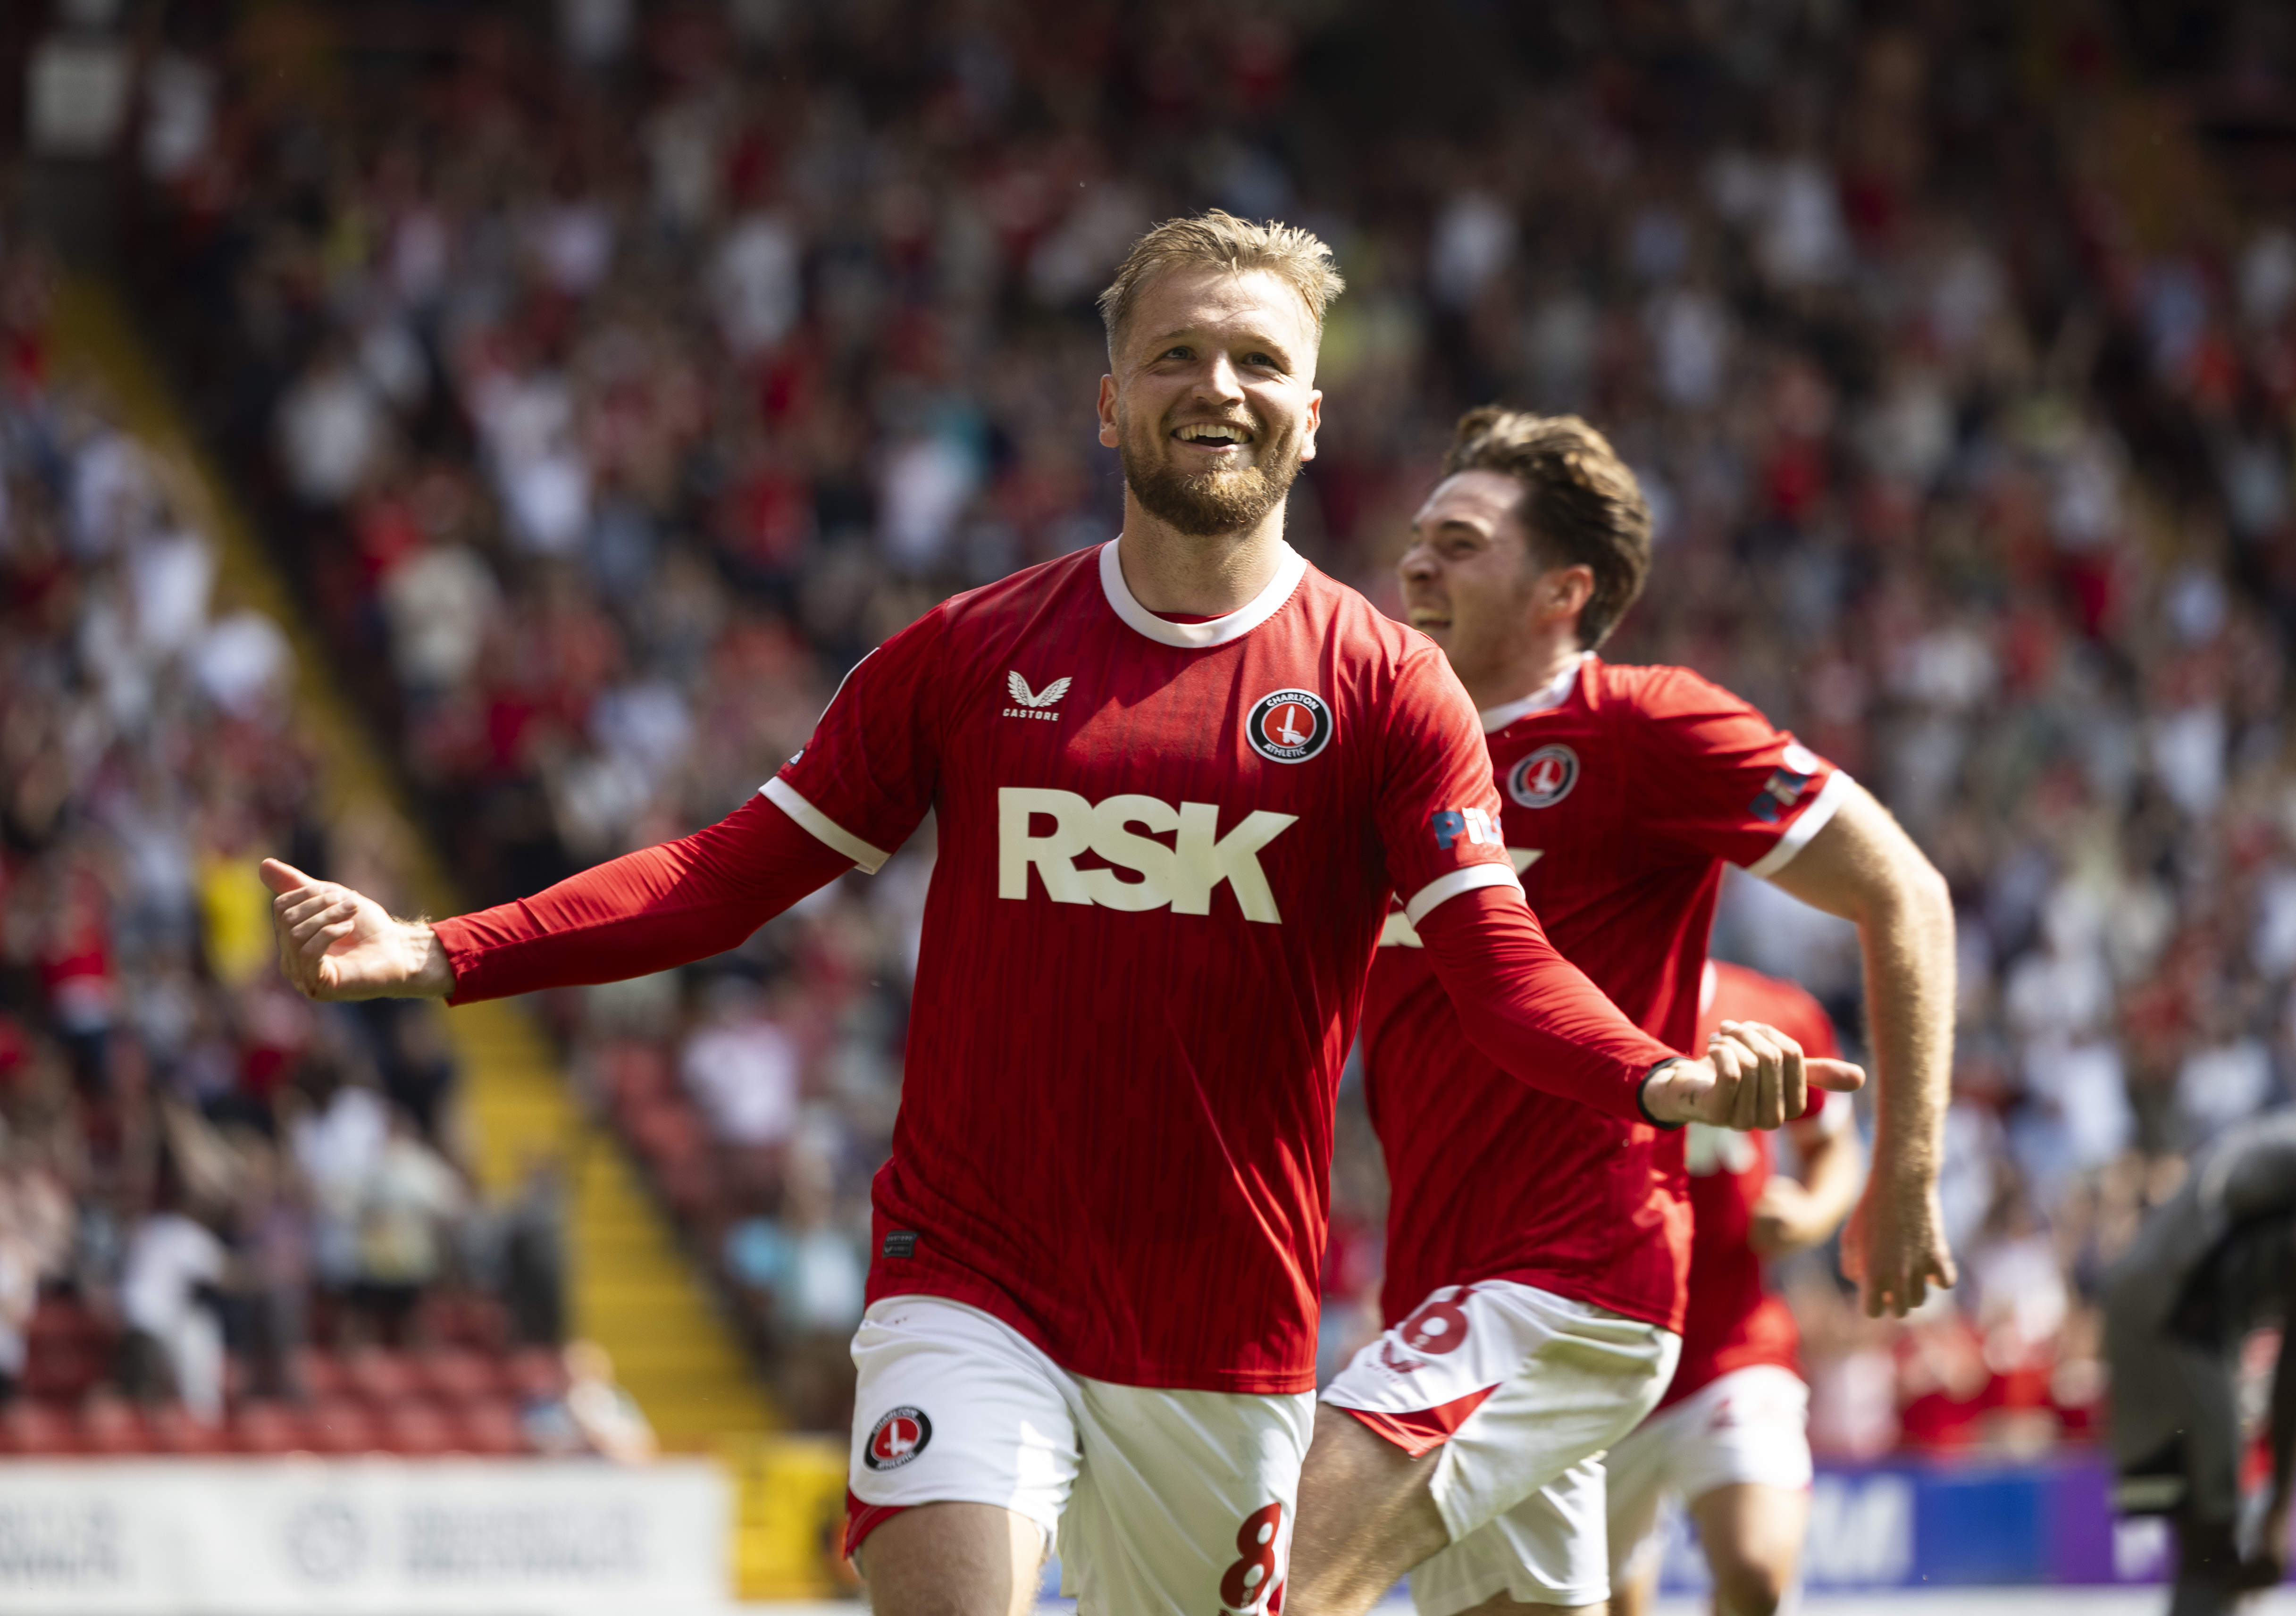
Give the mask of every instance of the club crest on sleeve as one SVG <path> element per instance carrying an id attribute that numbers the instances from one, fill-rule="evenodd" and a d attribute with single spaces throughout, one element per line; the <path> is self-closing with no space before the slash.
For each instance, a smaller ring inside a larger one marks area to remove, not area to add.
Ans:
<path id="1" fill-rule="evenodd" d="M 1551 744 L 1538 748 L 1517 762 L 1507 775 L 1507 790 L 1513 800 L 1527 808 L 1544 808 L 1562 800 L 1570 793 L 1579 775 L 1579 764 L 1574 751 L 1567 745 Z"/>
<path id="2" fill-rule="evenodd" d="M 1288 764 L 1303 762 L 1319 754 L 1332 738 L 1333 722 L 1329 708 L 1320 697 L 1305 690 L 1282 689 L 1262 697 L 1251 709 L 1245 723 L 1246 740 L 1258 754 L 1271 761 Z"/>
<path id="3" fill-rule="evenodd" d="M 863 1456 L 865 1464 L 874 1472 L 904 1467 L 922 1454 L 931 1440 L 932 1427 L 930 1418 L 921 1408 L 904 1405 L 890 1411 L 876 1422 L 866 1442 Z"/>

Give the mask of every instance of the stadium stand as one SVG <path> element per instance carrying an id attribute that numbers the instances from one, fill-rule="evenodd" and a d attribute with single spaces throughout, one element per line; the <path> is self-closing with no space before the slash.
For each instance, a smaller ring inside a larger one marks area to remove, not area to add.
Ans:
<path id="1" fill-rule="evenodd" d="M 344 6 L 226 28 L 216 12 L 171 7 L 146 124 L 190 134 L 145 144 L 132 236 L 148 320 L 474 897 L 495 898 L 726 812 L 796 744 L 847 666 L 938 595 L 1114 531 L 1113 466 L 1091 443 L 1082 381 L 1100 368 L 1090 299 L 1133 231 L 1204 202 L 1305 219 L 1334 241 L 1352 284 L 1326 335 L 1324 452 L 1293 498 L 1294 541 L 1375 599 L 1451 415 L 1492 396 L 1588 414 L 1635 462 L 1660 518 L 1659 572 L 1612 654 L 1698 666 L 1870 781 L 1948 873 L 1961 915 L 1964 1026 L 1945 1193 L 1966 1278 L 1953 1300 L 1902 1325 L 1857 1318 L 1824 1259 L 1784 1272 L 1808 1336 L 1821 1448 L 2029 1450 L 2085 1433 L 2096 1399 L 2095 1278 L 2197 1142 L 2290 1096 L 2296 825 L 2283 704 L 2296 583 L 2288 420 L 2296 385 L 2296 240 L 2252 111 L 2290 45 L 2237 8 L 1924 8 L 1918 29 L 1883 8 L 1426 8 L 1408 30 L 1354 10 L 1221 12 L 742 5 L 653 9 L 554 57 L 503 11 Z M 838 1428 L 840 1344 L 858 1309 L 866 1192 L 898 1097 L 905 984 L 931 855 L 929 836 L 870 882 L 848 882 L 711 967 L 549 1004 L 584 1088 L 741 1305 L 800 1424 Z M 1855 956 L 1750 883 L 1731 891 L 1717 947 L 1810 984 L 1855 1032 Z M 1336 1358 L 1376 1284 L 1380 1189 L 1358 1116 L 1344 1120 L 1329 1328 Z M 103 1349 L 71 1325 L 40 1361 L 70 1384 Z M 6 1431 L 93 1440 L 19 1401 Z"/>
<path id="2" fill-rule="evenodd" d="M 480 1021 L 471 1036 L 300 1007 L 271 982 L 265 897 L 240 867 L 256 839 L 291 848 L 332 836 L 405 888 L 413 876 L 403 833 L 374 812 L 331 823 L 357 727 L 329 726 L 305 670 L 316 653 L 284 630 L 173 429 L 150 430 L 165 402 L 104 298 L 60 283 L 45 255 L 13 237 L 1 259 L 12 371 L 0 419 L 4 456 L 4 718 L 13 743 L 0 891 L 9 943 L 0 1017 L 0 1388 L 9 1394 L 0 1447 L 20 1456 L 280 1452 L 521 1455 L 584 1445 L 560 1412 L 569 1387 L 559 1349 L 574 1325 L 626 1341 L 636 1382 L 673 1382 L 659 1407 L 674 1441 L 762 1426 L 769 1417 L 612 1153 L 587 1147 L 530 1031 Z M 537 1143 L 574 1147 L 570 1197 L 533 1168 Z M 679 1332 L 668 1349 L 615 1323 L 617 1310 Z M 521 1080 L 554 1103 L 519 1106 Z"/>

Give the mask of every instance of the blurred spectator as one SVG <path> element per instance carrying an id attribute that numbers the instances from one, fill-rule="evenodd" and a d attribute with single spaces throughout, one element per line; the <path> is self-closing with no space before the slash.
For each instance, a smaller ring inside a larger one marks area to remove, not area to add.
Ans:
<path id="1" fill-rule="evenodd" d="M 150 1399 L 171 1390 L 199 1422 L 211 1426 L 219 1423 L 222 1411 L 224 1357 L 221 1327 L 213 1307 L 214 1294 L 225 1279 L 227 1254 L 220 1240 L 206 1225 L 182 1210 L 159 1211 L 139 1223 L 130 1238 L 119 1289 L 120 1313 L 127 1333 L 123 1343 L 124 1382 L 131 1392 Z"/>
<path id="2" fill-rule="evenodd" d="M 680 1078 L 719 1139 L 752 1156 L 767 1157 L 786 1141 L 797 1120 L 798 1051 L 790 1036 L 766 1014 L 761 997 L 751 983 L 730 977 L 709 987 L 705 1023 L 687 1038 L 679 1060 Z"/>
<path id="3" fill-rule="evenodd" d="M 360 1178 L 356 1193 L 358 1277 L 352 1294 L 380 1339 L 397 1345 L 406 1342 L 409 1319 L 423 1292 L 441 1277 L 446 1264 L 446 1226 L 462 1213 L 464 1202 L 460 1179 L 444 1160 L 422 1140 L 410 1115 L 401 1109 L 390 1112 L 387 1136 Z"/>
<path id="4" fill-rule="evenodd" d="M 500 1236 L 503 1304 L 510 1312 L 510 1337 L 527 1348 L 555 1348 L 567 1339 L 566 1177 L 555 1160 L 541 1156 L 528 1164 L 517 1194 L 502 1212 Z"/>
<path id="5" fill-rule="evenodd" d="M 592 1453 L 620 1464 L 642 1464 L 656 1456 L 658 1447 L 654 1433 L 635 1400 L 616 1383 L 611 1356 L 595 1342 L 581 1339 L 567 1343 L 562 1355 L 567 1382 L 562 1393 L 529 1403 L 522 1418 L 535 1447 L 543 1453 L 560 1455 Z"/>

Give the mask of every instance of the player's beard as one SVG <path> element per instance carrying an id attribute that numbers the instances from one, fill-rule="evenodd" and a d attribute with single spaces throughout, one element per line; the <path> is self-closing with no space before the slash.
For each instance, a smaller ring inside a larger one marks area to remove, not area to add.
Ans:
<path id="1" fill-rule="evenodd" d="M 1296 434 L 1271 440 L 1263 434 L 1255 446 L 1259 451 L 1251 463 L 1189 475 L 1156 453 L 1152 444 L 1137 444 L 1130 432 L 1119 434 L 1119 455 L 1126 483 L 1144 511 L 1178 532 L 1194 537 L 1208 537 L 1248 531 L 1283 502 L 1302 463 Z"/>

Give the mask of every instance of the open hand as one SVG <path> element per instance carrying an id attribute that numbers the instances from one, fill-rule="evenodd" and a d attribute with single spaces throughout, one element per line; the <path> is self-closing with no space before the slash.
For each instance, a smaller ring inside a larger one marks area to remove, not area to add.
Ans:
<path id="1" fill-rule="evenodd" d="M 1793 1038 L 1759 1022 L 1725 1021 L 1710 1042 L 1705 1058 L 1662 1066 L 1643 1087 L 1644 1105 L 1655 1120 L 1667 1124 L 1697 1121 L 1735 1130 L 1774 1129 L 1804 1113 L 1810 1087 L 1838 1093 L 1855 1092 L 1865 1082 L 1864 1070 L 1849 1062 L 1804 1055 Z"/>
<path id="2" fill-rule="evenodd" d="M 443 950 L 427 923 L 398 922 L 373 899 L 338 883 L 318 881 L 281 860 L 266 858 L 258 874 L 275 895 L 273 908 L 283 974 L 308 997 L 326 1002 L 390 997 L 445 997 L 453 991 L 453 977 Z"/>
<path id="3" fill-rule="evenodd" d="M 1858 1283 L 1865 1310 L 1868 1317 L 1903 1316 L 1923 1304 L 1930 1285 L 1950 1289 L 1958 1276 L 1942 1230 L 1942 1214 L 1934 1182 L 1900 1181 L 1877 1170 L 1851 1216 L 1841 1249 L 1844 1276 Z"/>

